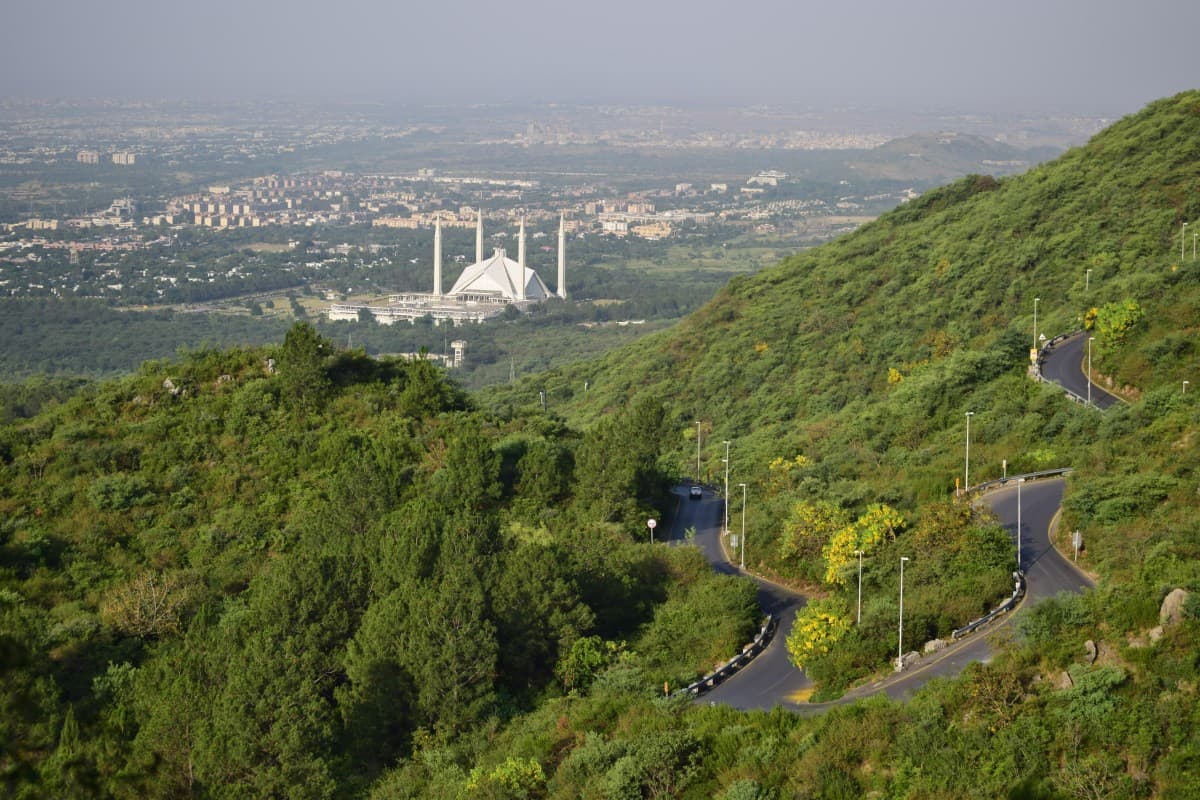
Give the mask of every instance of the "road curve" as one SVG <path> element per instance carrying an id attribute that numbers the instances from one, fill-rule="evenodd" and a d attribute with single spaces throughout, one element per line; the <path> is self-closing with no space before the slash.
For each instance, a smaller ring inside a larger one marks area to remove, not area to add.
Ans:
<path id="1" fill-rule="evenodd" d="M 1089 382 L 1086 373 L 1086 353 L 1088 336 L 1085 330 L 1046 350 L 1040 373 L 1044 378 L 1061 386 L 1081 398 L 1087 398 Z M 1102 409 L 1106 409 L 1120 402 L 1118 398 L 1092 382 L 1091 387 L 1091 404 Z"/>
<path id="2" fill-rule="evenodd" d="M 807 599 L 803 595 L 751 575 L 758 586 L 758 600 L 763 611 L 776 616 L 779 620 L 776 632 L 769 646 L 747 666 L 703 696 L 703 702 L 722 703 L 742 710 L 767 709 L 795 702 L 791 699 L 811 686 L 811 682 L 804 673 L 793 666 L 788 658 L 784 642 L 791 628 L 797 611 L 805 605 Z M 695 530 L 694 543 L 702 549 L 711 565 L 718 573 L 735 575 L 744 574 L 726 559 L 720 543 L 724 506 L 722 499 L 706 488 L 702 500 L 689 500 L 686 487 L 676 487 L 674 493 L 679 496 L 678 510 L 670 532 L 672 541 L 684 542 L 689 528 Z"/>
<path id="3" fill-rule="evenodd" d="M 958 675 L 969 663 L 991 659 L 990 632 L 1008 623 L 1012 616 L 950 647 L 901 674 L 888 676 L 877 682 L 855 688 L 834 703 L 807 703 L 803 701 L 812 682 L 789 662 L 784 644 L 798 610 L 806 603 L 804 596 L 752 575 L 758 586 L 759 601 L 764 611 L 779 616 L 779 627 L 772 642 L 753 662 L 704 695 L 699 702 L 725 704 L 742 710 L 769 709 L 781 706 L 800 712 L 814 712 L 881 692 L 895 699 L 907 697 L 934 678 Z M 1027 602 L 1036 602 L 1062 592 L 1081 592 L 1094 584 L 1051 546 L 1049 530 L 1062 502 L 1064 482 L 1062 478 L 1026 482 L 1020 486 L 1021 530 L 1017 531 L 1018 486 L 1015 479 L 981 497 L 1014 537 L 1020 534 L 1021 562 L 1028 580 Z M 688 500 L 686 487 L 676 487 L 678 509 L 668 536 L 674 544 L 686 542 L 688 529 L 694 530 L 693 542 L 702 549 L 713 568 L 722 574 L 741 574 L 726 559 L 719 543 L 724 507 L 721 499 L 706 489 L 703 500 Z"/>

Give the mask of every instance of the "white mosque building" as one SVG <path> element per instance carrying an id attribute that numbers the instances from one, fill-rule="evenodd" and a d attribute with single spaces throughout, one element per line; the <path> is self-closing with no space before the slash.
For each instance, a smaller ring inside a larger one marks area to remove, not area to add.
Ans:
<path id="1" fill-rule="evenodd" d="M 503 248 L 497 248 L 489 259 L 483 258 L 483 224 L 480 210 L 477 224 L 475 263 L 467 266 L 448 292 L 442 290 L 442 235 L 440 218 L 435 222 L 433 291 L 429 293 L 404 293 L 390 296 L 386 305 L 348 304 L 332 304 L 327 312 L 330 320 L 357 320 L 361 311 L 365 308 L 379 324 L 391 324 L 399 320 L 413 321 L 430 315 L 437 324 L 448 320 L 456 325 L 469 321 L 478 322 L 499 315 L 510 305 L 522 310 L 554 296 L 566 299 L 565 272 L 565 220 L 561 215 L 558 236 L 558 260 L 557 291 L 553 293 L 533 269 L 526 265 L 526 238 L 524 218 L 519 228 L 517 261 L 509 258 Z"/>

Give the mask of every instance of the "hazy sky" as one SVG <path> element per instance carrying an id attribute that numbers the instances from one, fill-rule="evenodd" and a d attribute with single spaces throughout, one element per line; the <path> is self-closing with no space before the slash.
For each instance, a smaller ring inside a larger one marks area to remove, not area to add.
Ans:
<path id="1" fill-rule="evenodd" d="M 1105 113 L 1127 112 L 1178 90 L 1200 87 L 1200 0 L 582 0 L 327 0 L 5 0 L 0 19 L 0 96 L 178 96 L 214 99 L 276 96 L 448 102 L 667 102 L 852 104 L 973 109 L 1053 109 Z"/>

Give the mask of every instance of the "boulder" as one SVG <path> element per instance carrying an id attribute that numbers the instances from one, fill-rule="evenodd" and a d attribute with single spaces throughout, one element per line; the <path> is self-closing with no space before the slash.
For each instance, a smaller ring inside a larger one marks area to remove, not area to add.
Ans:
<path id="1" fill-rule="evenodd" d="M 942 639 L 934 639 L 925 643 L 923 650 L 925 654 L 935 653 L 945 648 L 950 643 L 946 640 Z"/>
<path id="2" fill-rule="evenodd" d="M 1189 594 L 1186 590 L 1177 587 L 1168 594 L 1161 605 L 1159 618 L 1162 626 L 1178 624 L 1183 618 L 1184 606 Z"/>
<path id="3" fill-rule="evenodd" d="M 1065 690 L 1073 688 L 1074 686 L 1073 680 L 1068 672 L 1064 671 L 1052 679 L 1052 683 L 1055 688 L 1061 690 Z"/>
<path id="4" fill-rule="evenodd" d="M 1095 642 L 1089 639 L 1084 644 L 1088 664 L 1094 664 L 1098 655 L 1098 648 Z"/>

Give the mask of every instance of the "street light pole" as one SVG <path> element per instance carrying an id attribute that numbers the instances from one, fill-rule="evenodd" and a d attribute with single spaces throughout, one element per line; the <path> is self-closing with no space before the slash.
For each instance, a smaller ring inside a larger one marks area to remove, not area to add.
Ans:
<path id="1" fill-rule="evenodd" d="M 969 492 L 969 457 L 970 435 L 970 419 L 975 413 L 969 410 L 966 414 L 966 442 L 965 463 L 964 486 L 964 493 Z"/>
<path id="2" fill-rule="evenodd" d="M 701 422 L 696 420 L 697 430 L 697 467 L 696 478 L 698 484 L 700 482 L 701 470 Z"/>
<path id="3" fill-rule="evenodd" d="M 1185 256 L 1186 230 L 1188 224 L 1187 222 L 1182 223 L 1181 240 L 1181 262 Z"/>
<path id="4" fill-rule="evenodd" d="M 1033 345 L 1035 352 L 1038 348 L 1037 323 L 1037 317 L 1038 303 L 1040 302 L 1040 298 L 1035 298 L 1034 304 L 1033 327 Z"/>
<path id="5" fill-rule="evenodd" d="M 1182 394 L 1186 394 L 1186 391 L 1189 384 L 1189 380 L 1183 380 L 1182 385 Z"/>
<path id="6" fill-rule="evenodd" d="M 903 634 L 903 607 L 904 585 L 904 563 L 910 559 L 907 557 L 900 557 L 900 585 L 899 618 L 898 655 L 896 667 L 897 672 L 902 671 L 903 667 L 903 648 L 902 644 Z"/>
<path id="7" fill-rule="evenodd" d="M 730 446 L 730 441 L 725 439 L 724 444 L 726 449 L 724 462 L 725 464 L 724 490 L 724 533 L 728 534 L 729 529 L 728 506 L 729 472 Z"/>
<path id="8" fill-rule="evenodd" d="M 747 483 L 740 483 L 739 485 L 743 490 L 743 500 L 741 526 L 742 527 L 740 545 L 740 569 L 744 569 L 745 541 L 745 526 L 746 504 L 746 499 Z"/>
<path id="9" fill-rule="evenodd" d="M 857 624 L 861 625 L 862 584 L 862 564 L 863 552 L 861 549 L 854 551 L 858 557 L 858 591 L 857 614 Z"/>
<path id="10" fill-rule="evenodd" d="M 1021 490 L 1022 485 L 1025 481 L 1025 478 L 1020 478 L 1017 482 L 1018 507 L 1016 540 L 1017 538 L 1017 552 L 1018 570 L 1020 570 L 1022 562 L 1021 547 L 1022 515 Z"/>
<path id="11" fill-rule="evenodd" d="M 1085 291 L 1090 290 L 1090 275 L 1093 269 L 1087 269 L 1085 277 Z"/>

